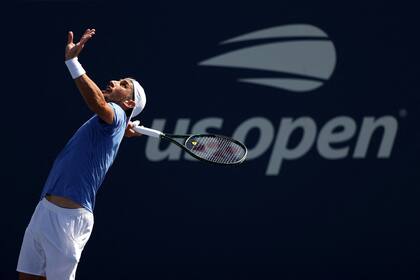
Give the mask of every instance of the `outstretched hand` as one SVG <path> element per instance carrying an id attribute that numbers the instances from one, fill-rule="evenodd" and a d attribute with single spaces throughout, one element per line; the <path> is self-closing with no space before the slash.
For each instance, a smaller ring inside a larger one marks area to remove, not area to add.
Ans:
<path id="1" fill-rule="evenodd" d="M 65 50 L 65 60 L 71 59 L 78 56 L 83 48 L 86 42 L 91 38 L 92 38 L 95 33 L 96 29 L 86 29 L 85 33 L 84 33 L 79 42 L 75 44 L 73 41 L 74 36 L 72 31 L 68 31 L 68 39 L 67 44 Z"/>

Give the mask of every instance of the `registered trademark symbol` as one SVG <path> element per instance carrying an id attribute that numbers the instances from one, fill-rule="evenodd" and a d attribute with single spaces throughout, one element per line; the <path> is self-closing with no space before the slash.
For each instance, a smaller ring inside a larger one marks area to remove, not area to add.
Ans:
<path id="1" fill-rule="evenodd" d="M 399 116 L 403 118 L 405 118 L 406 117 L 408 113 L 406 109 L 400 109 L 399 112 Z"/>

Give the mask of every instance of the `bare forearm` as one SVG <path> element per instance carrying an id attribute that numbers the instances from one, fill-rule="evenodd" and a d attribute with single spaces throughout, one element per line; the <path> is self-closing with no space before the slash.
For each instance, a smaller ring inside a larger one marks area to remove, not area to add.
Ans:
<path id="1" fill-rule="evenodd" d="M 100 117 L 104 121 L 109 124 L 112 124 L 114 116 L 114 112 L 110 105 L 108 105 L 101 91 L 95 83 L 87 76 L 85 71 L 78 61 L 77 57 L 80 53 L 85 44 L 95 33 L 95 29 L 87 29 L 79 42 L 75 44 L 73 41 L 73 32 L 68 32 L 68 39 L 65 51 L 65 62 L 79 90 L 89 109 Z"/>
<path id="2" fill-rule="evenodd" d="M 83 98 L 89 109 L 95 113 L 100 114 L 100 113 L 106 105 L 106 102 L 103 95 L 101 91 L 95 83 L 85 74 L 75 79 L 76 85 Z"/>

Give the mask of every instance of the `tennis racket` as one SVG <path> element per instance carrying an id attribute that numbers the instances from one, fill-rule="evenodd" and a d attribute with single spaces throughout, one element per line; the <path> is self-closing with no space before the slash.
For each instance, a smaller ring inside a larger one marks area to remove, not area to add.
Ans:
<path id="1" fill-rule="evenodd" d="M 133 130 L 144 135 L 167 140 L 175 144 L 184 150 L 189 154 L 195 158 L 202 161 L 222 165 L 236 165 L 241 163 L 245 160 L 247 153 L 247 148 L 243 143 L 225 136 L 213 134 L 198 134 L 180 135 L 166 134 L 160 131 L 142 126 L 139 126 L 139 121 L 133 121 L 134 125 Z M 180 141 L 174 140 L 179 139 Z"/>

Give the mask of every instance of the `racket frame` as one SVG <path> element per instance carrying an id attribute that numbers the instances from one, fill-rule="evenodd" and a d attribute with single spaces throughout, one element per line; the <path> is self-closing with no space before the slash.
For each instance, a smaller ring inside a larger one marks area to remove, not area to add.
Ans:
<path id="1" fill-rule="evenodd" d="M 205 162 L 217 165 L 232 166 L 240 164 L 245 161 L 248 151 L 246 147 L 243 143 L 229 137 L 223 135 L 213 134 L 166 134 L 158 130 L 153 129 L 142 126 L 139 125 L 139 121 L 134 121 L 135 126 L 133 128 L 136 132 L 152 137 L 161 139 L 165 139 L 178 146 L 194 158 L 199 160 Z M 194 137 L 204 137 L 217 137 L 221 138 L 226 139 L 236 144 L 242 148 L 245 152 L 242 158 L 236 162 L 230 163 L 214 162 L 201 157 L 195 154 L 186 147 L 188 140 Z M 174 139 L 184 138 L 185 139 L 182 144 Z"/>
<path id="2" fill-rule="evenodd" d="M 246 158 L 248 151 L 245 145 L 242 143 L 236 140 L 229 137 L 223 135 L 213 134 L 192 134 L 180 135 L 168 134 L 162 133 L 160 136 L 161 139 L 165 139 L 168 140 L 181 148 L 190 155 L 195 158 L 201 161 L 209 163 L 216 165 L 233 166 L 238 165 L 244 162 Z M 222 138 L 227 139 L 238 145 L 242 148 L 243 148 L 245 152 L 242 158 L 239 160 L 235 162 L 231 163 L 225 163 L 215 162 L 202 158 L 198 156 L 192 152 L 185 146 L 189 139 L 195 137 L 203 137 L 201 136 L 210 137 L 218 137 Z M 174 138 L 183 138 L 185 139 L 183 143 L 177 142 L 179 141 L 174 140 Z"/>

